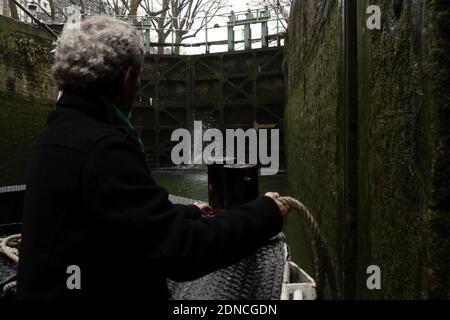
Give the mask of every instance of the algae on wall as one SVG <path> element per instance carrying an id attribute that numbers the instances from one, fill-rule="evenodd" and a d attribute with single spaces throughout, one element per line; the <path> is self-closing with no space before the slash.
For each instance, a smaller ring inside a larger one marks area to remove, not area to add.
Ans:
<path id="1" fill-rule="evenodd" d="M 430 75 L 429 94 L 431 110 L 430 118 L 431 162 L 431 188 L 429 198 L 427 220 L 429 224 L 430 234 L 427 240 L 427 255 L 426 274 L 429 279 L 427 284 L 428 294 L 430 298 L 450 299 L 450 186 L 450 168 L 449 164 L 450 154 L 450 128 L 449 124 L 450 114 L 450 96 L 449 92 L 450 76 L 450 61 L 449 57 L 450 47 L 450 0 L 430 0 L 429 4 L 430 10 L 429 16 L 430 22 Z"/>
<path id="2" fill-rule="evenodd" d="M 287 164 L 290 186 L 315 215 L 333 254 L 333 261 L 337 270 L 342 297 L 371 298 L 447 298 L 449 294 L 450 255 L 449 176 L 449 98 L 448 24 L 450 12 L 448 1 L 357 1 L 357 53 L 358 83 L 352 90 L 357 93 L 357 126 L 355 132 L 345 132 L 348 121 L 344 96 L 347 84 L 343 56 L 345 52 L 342 30 L 344 8 L 350 1 L 297 1 L 293 7 L 290 20 L 287 53 L 289 99 L 286 108 L 286 128 Z M 382 30 L 366 30 L 366 8 L 374 3 L 382 8 Z M 368 290 L 366 269 L 369 265 L 379 265 L 382 273 L 382 290 Z M 344 183 L 349 167 L 346 139 L 356 139 L 356 174 Z M 349 190 L 348 183 L 355 183 L 357 200 L 355 216 L 350 218 L 344 204 Z M 352 241 L 356 250 L 354 255 L 347 253 Z"/>
<path id="3" fill-rule="evenodd" d="M 358 245 L 359 256 L 366 256 L 360 263 L 358 278 L 362 283 L 367 277 L 363 266 L 372 264 L 380 266 L 383 276 L 383 287 L 381 291 L 371 291 L 360 285 L 358 295 L 364 297 L 422 299 L 424 265 L 426 252 L 425 236 L 430 170 L 430 152 L 427 140 L 428 126 L 426 84 L 424 80 L 427 61 L 426 56 L 426 40 L 422 35 L 423 17 L 426 12 L 424 1 L 406 2 L 396 7 L 393 1 L 359 1 L 359 84 L 359 173 L 359 210 L 358 220 L 359 228 L 364 229 L 364 233 L 359 230 Z M 371 4 L 379 5 L 384 13 L 382 30 L 366 30 L 365 25 L 366 19 L 365 10 Z"/>
<path id="4" fill-rule="evenodd" d="M 0 15 L 0 75 L 0 124 L 0 186 L 22 184 L 26 183 L 27 169 L 37 137 L 44 126 L 48 114 L 52 109 L 56 95 L 48 60 L 48 54 L 52 48 L 52 41 L 49 36 L 35 27 L 11 19 Z"/>
<path id="5" fill-rule="evenodd" d="M 9 17 L 0 16 L 0 73 L 3 75 L 0 79 L 0 91 L 20 95 L 24 97 L 33 97 L 40 100 L 54 100 L 55 94 L 55 89 L 50 69 L 50 64 L 48 60 L 48 55 L 52 47 L 52 39 L 44 32 L 34 26 L 10 19 Z"/>
<path id="6" fill-rule="evenodd" d="M 52 109 L 52 105 L 41 102 L 34 99 L 11 96 L 0 92 L 0 99 L 1 103 L 0 114 L 0 144 L 1 148 L 0 159 L 0 186 L 14 185 L 26 183 L 28 163 L 31 157 L 36 140 L 44 125 L 48 114 Z"/>
<path id="7" fill-rule="evenodd" d="M 339 77 L 338 71 L 342 57 L 340 38 L 342 34 L 339 1 L 296 1 L 291 11 L 287 46 L 288 88 L 288 101 L 285 113 L 285 139 L 288 176 L 291 189 L 295 194 L 312 212 L 320 224 L 329 246 L 340 278 L 342 262 L 342 233 L 339 229 L 342 225 L 340 212 L 339 197 L 342 192 L 342 172 L 337 164 L 340 160 L 337 153 L 339 129 L 338 125 Z"/>

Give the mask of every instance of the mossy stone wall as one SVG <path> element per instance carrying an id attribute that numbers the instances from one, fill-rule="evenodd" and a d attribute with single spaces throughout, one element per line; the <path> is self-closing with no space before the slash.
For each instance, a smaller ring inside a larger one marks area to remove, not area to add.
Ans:
<path id="1" fill-rule="evenodd" d="M 297 1 L 292 10 L 289 23 L 288 44 L 286 48 L 286 58 L 288 70 L 288 100 L 285 117 L 286 134 L 285 132 L 286 159 L 289 181 L 295 196 L 302 200 L 314 214 L 322 229 L 332 250 L 335 266 L 340 267 L 342 244 L 341 233 L 338 229 L 341 225 L 338 207 L 338 202 L 342 181 L 342 172 L 337 164 L 338 136 L 339 129 L 337 123 L 338 112 L 337 105 L 339 98 L 339 78 L 338 71 L 342 57 L 342 51 L 340 43 L 341 32 L 339 9 L 337 1 Z M 343 271 L 338 269 L 339 274 Z"/>
<path id="2" fill-rule="evenodd" d="M 449 168 L 449 59 L 449 26 L 450 6 L 448 1 L 357 1 L 357 24 L 357 48 L 357 85 L 350 89 L 357 93 L 357 110 L 355 131 L 346 131 L 347 120 L 345 93 L 346 81 L 344 16 L 346 1 L 308 1 L 296 1 L 291 13 L 287 54 L 289 99 L 286 109 L 286 153 L 290 186 L 317 217 L 332 252 L 334 265 L 337 271 L 342 296 L 360 298 L 449 298 L 450 261 Z M 382 290 L 368 290 L 366 285 L 367 275 L 366 270 L 369 265 L 379 265 L 382 273 Z M 366 8 L 373 4 L 381 6 L 382 15 L 382 30 L 368 30 Z M 355 168 L 348 168 L 348 142 L 352 139 L 356 140 Z M 356 185 L 354 213 L 345 204 L 352 181 Z M 356 173 L 345 180 L 346 173 L 352 170 Z"/>
<path id="3" fill-rule="evenodd" d="M 52 39 L 44 32 L 30 25 L 15 21 L 7 17 L 0 16 L 0 147 L 0 186 L 22 184 L 26 183 L 27 168 L 37 136 L 45 125 L 45 121 L 54 103 L 56 96 L 56 90 L 51 75 L 51 67 L 48 61 L 48 54 L 52 48 Z"/>

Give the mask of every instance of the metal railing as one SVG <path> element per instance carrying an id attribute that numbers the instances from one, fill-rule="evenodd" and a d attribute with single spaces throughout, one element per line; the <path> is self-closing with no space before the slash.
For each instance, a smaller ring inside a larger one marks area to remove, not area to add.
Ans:
<path id="1" fill-rule="evenodd" d="M 261 8 L 211 16 L 201 16 L 190 19 L 178 17 L 156 17 L 148 16 L 112 15 L 116 18 L 128 22 L 139 29 L 143 33 L 146 53 L 194 54 L 240 50 L 245 49 L 262 48 L 272 46 L 281 46 L 284 40 L 282 35 L 286 30 L 289 7 Z M 237 28 L 242 30 L 242 37 L 236 37 Z M 183 25 L 183 28 L 175 28 L 174 25 Z M 157 27 L 163 25 L 169 27 Z"/>

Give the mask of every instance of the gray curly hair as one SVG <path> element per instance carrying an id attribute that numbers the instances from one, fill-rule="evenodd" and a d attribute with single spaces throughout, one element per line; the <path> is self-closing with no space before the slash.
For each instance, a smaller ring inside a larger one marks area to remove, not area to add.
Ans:
<path id="1" fill-rule="evenodd" d="M 130 66 L 139 74 L 143 63 L 143 39 L 141 33 L 135 28 L 120 20 L 105 16 L 96 16 L 77 23 L 65 28 L 57 43 L 55 51 L 55 59 L 52 69 L 53 77 L 59 90 L 70 89 L 94 89 L 102 91 L 114 90 L 114 88 Z"/>

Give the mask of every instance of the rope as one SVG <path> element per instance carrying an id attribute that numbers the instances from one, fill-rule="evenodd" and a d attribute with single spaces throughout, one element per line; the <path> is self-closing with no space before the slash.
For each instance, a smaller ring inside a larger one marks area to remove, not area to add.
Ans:
<path id="1" fill-rule="evenodd" d="M 315 258 L 316 288 L 318 299 L 323 299 L 324 296 L 325 280 L 327 281 L 331 298 L 337 300 L 339 295 L 336 283 L 336 279 L 328 248 L 325 241 L 321 236 L 320 229 L 313 216 L 309 211 L 302 203 L 295 199 L 290 197 L 281 197 L 277 199 L 291 210 L 295 210 L 301 215 L 313 236 L 315 252 Z"/>
<path id="2" fill-rule="evenodd" d="M 4 294 L 5 294 L 11 291 L 14 293 L 16 292 L 17 285 L 17 281 L 13 281 L 4 285 L 3 290 Z"/>
<path id="3" fill-rule="evenodd" d="M 2 253 L 16 263 L 18 263 L 19 257 L 19 253 L 18 248 L 20 244 L 21 240 L 21 234 L 15 234 L 17 235 L 12 235 L 2 239 L 0 237 L 0 253 Z M 6 294 L 9 292 L 16 292 L 17 284 L 16 280 L 8 283 L 3 286 L 3 293 Z"/>
<path id="4" fill-rule="evenodd" d="M 17 248 L 20 244 L 21 238 L 21 234 L 15 234 L 17 235 L 12 235 L 2 239 L 0 239 L 0 253 L 2 253 L 16 263 L 18 263 L 19 258 L 18 253 L 19 255 L 18 248 Z"/>

